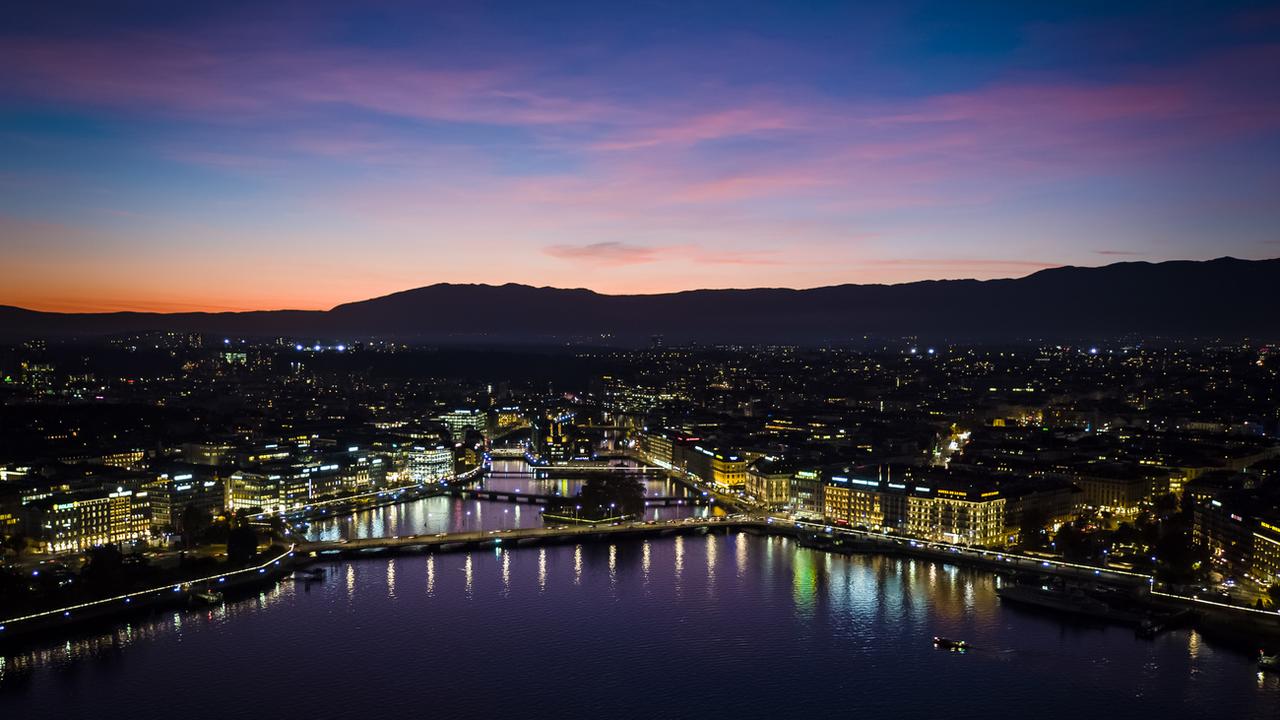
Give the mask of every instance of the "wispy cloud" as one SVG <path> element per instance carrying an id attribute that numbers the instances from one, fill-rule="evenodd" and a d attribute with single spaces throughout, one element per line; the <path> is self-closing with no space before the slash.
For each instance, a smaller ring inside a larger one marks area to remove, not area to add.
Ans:
<path id="1" fill-rule="evenodd" d="M 776 253 L 769 251 L 743 252 L 721 252 L 690 245 L 677 245 L 657 247 L 640 246 L 619 242 L 601 242 L 582 245 L 552 245 L 543 249 L 546 254 L 558 259 L 611 267 L 661 262 L 706 264 L 711 265 L 773 265 L 781 262 Z"/>
<path id="2" fill-rule="evenodd" d="M 619 242 L 600 242 L 584 245 L 552 245 L 545 248 L 546 254 L 562 260 L 583 261 L 591 263 L 610 266 L 629 265 L 651 263 L 658 259 L 659 252 L 656 248 L 637 246 Z"/>

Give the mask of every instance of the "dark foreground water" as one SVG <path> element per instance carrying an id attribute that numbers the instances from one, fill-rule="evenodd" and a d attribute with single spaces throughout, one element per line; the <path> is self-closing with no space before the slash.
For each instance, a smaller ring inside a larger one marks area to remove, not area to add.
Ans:
<path id="1" fill-rule="evenodd" d="M 1256 672 L 1250 657 L 1206 643 L 1198 634 L 1184 630 L 1143 642 L 1127 630 L 1062 624 L 1057 618 L 1000 606 L 992 574 L 935 563 L 878 557 L 843 557 L 797 548 L 790 540 L 735 534 L 332 563 L 326 582 L 306 588 L 291 582 L 209 611 L 166 612 L 108 633 L 91 634 L 4 659 L 0 671 L 0 718 L 685 718 L 1162 718 L 1275 718 L 1280 712 L 1280 681 Z M 937 650 L 929 642 L 934 634 L 968 639 L 975 649 L 963 655 Z"/>

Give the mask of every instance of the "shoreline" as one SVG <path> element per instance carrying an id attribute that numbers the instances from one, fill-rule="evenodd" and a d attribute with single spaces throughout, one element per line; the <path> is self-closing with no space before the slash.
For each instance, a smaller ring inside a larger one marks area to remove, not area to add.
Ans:
<path id="1" fill-rule="evenodd" d="M 954 564 L 998 574 L 1035 573 L 1103 584 L 1132 591 L 1136 600 L 1150 610 L 1171 611 L 1196 610 L 1213 629 L 1238 634 L 1262 634 L 1280 638 L 1280 613 L 1226 605 L 1154 590 L 1149 575 L 975 548 L 966 548 L 902 537 L 849 530 L 834 530 L 815 524 L 764 518 L 736 519 L 718 518 L 647 523 L 501 530 L 307 543 L 295 546 L 261 564 L 172 586 L 167 585 L 65 608 L 59 608 L 0 621 L 0 647 L 9 650 L 39 636 L 54 636 L 91 621 L 119 623 L 122 617 L 162 607 L 189 604 L 191 596 L 213 583 L 218 591 L 242 589 L 279 580 L 293 569 L 332 560 L 468 552 L 498 547 L 506 550 L 523 549 L 538 545 L 559 545 L 673 537 L 677 535 L 742 532 L 759 536 L 780 536 L 795 539 L 798 547 L 844 555 L 880 555 Z"/>

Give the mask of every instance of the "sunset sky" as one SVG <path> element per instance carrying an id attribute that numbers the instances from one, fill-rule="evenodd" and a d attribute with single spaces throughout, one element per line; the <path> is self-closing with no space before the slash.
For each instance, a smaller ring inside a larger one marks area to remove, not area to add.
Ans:
<path id="1" fill-rule="evenodd" d="M 1275 4 L 1074 2 L 711 3 L 468 2 L 264 3 L 36 3 L 6 8 L 0 40 L 0 303 L 49 310 L 153 310 L 319 308 L 437 282 L 522 283 L 645 293 L 705 287 L 811 286 L 940 278 L 1021 276 L 1056 264 L 1097 265 L 1118 261 L 1280 256 L 1280 11 Z"/>

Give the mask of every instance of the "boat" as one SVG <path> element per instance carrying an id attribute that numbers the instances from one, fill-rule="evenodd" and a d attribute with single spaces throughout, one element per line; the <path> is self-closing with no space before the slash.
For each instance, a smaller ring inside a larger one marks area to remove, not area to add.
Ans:
<path id="1" fill-rule="evenodd" d="M 1259 651 L 1259 656 L 1257 665 L 1260 670 L 1280 671 L 1280 654 L 1272 655 L 1268 655 L 1263 651 Z"/>
<path id="2" fill-rule="evenodd" d="M 1168 630 L 1187 625 L 1196 618 L 1196 613 L 1190 609 L 1157 617 L 1149 616 L 1141 621 L 1135 629 L 1135 633 L 1138 637 L 1150 639 Z"/>
<path id="3" fill-rule="evenodd" d="M 969 648 L 967 641 L 961 640 L 957 640 L 936 636 L 932 639 L 935 647 L 946 650 L 963 652 Z"/>
<path id="4" fill-rule="evenodd" d="M 191 604 L 216 605 L 222 603 L 224 598 L 223 593 L 211 590 L 193 592 L 189 597 Z"/>
<path id="5" fill-rule="evenodd" d="M 311 582 L 323 580 L 325 576 L 325 571 L 321 568 L 311 568 L 313 569 L 295 570 L 292 577 L 295 581 Z"/>
<path id="6" fill-rule="evenodd" d="M 1106 603 L 1087 596 L 1078 589 L 1074 590 L 1057 589 L 1045 586 L 1005 585 L 996 590 L 997 595 L 1003 600 L 1052 610 L 1078 616 L 1114 620 L 1118 617 Z"/>

